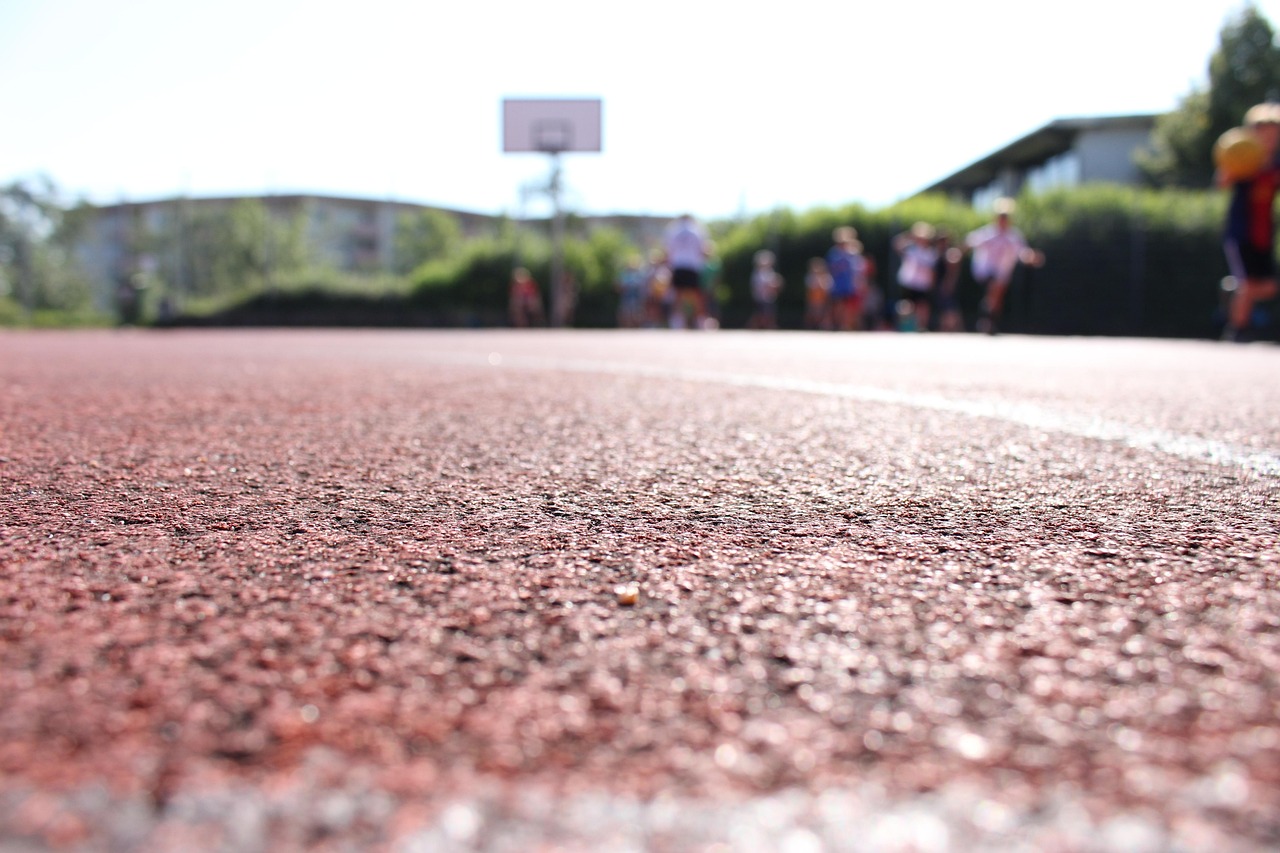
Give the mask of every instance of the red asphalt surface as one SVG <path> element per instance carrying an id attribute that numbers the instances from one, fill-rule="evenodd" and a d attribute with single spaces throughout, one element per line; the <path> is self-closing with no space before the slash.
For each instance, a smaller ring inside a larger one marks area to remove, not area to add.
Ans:
<path id="1" fill-rule="evenodd" d="M 102 331 L 0 333 L 0 850 L 382 850 L 655 849 L 659 850 L 1280 849 L 1280 347 L 1189 342 L 876 334 L 487 331 Z"/>

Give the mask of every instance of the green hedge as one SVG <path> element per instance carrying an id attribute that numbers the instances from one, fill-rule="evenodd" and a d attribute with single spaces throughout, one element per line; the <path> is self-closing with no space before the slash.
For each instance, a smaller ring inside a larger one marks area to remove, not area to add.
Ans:
<path id="1" fill-rule="evenodd" d="M 1221 225 L 1226 203 L 1221 193 L 1128 190 L 1115 187 L 1099 187 L 1083 191 L 1055 193 L 1027 199 L 1022 206 L 1024 231 L 1047 255 L 1045 268 L 1020 275 L 1018 304 L 1010 304 L 1013 327 L 1032 332 L 1063 334 L 1123 334 L 1183 337 L 1213 335 L 1221 282 L 1227 271 L 1221 244 Z"/>
<path id="2" fill-rule="evenodd" d="M 1004 325 L 1008 331 L 1048 334 L 1123 335 L 1198 337 L 1215 334 L 1220 281 L 1227 272 L 1219 238 L 1226 200 L 1221 192 L 1153 191 L 1101 185 L 1023 197 L 1014 220 L 1032 245 L 1045 251 L 1048 263 L 1039 270 L 1019 269 L 1011 286 Z M 925 195 L 874 212 L 860 206 L 816 210 L 800 215 L 784 210 L 758 217 L 731 230 L 722 242 L 724 270 L 732 295 L 725 307 L 724 325 L 740 325 L 750 313 L 749 278 L 753 253 L 761 247 L 773 250 L 787 285 L 778 303 L 782 324 L 799 328 L 803 313 L 804 277 L 809 259 L 826 253 L 833 228 L 842 224 L 853 225 L 877 269 L 877 279 L 890 306 L 896 295 L 897 258 L 891 247 L 892 237 L 922 220 L 949 231 L 956 240 L 988 221 L 986 214 L 944 198 Z M 965 261 L 960 282 L 961 299 L 972 314 L 980 297 Z"/>
<path id="3" fill-rule="evenodd" d="M 446 260 L 426 263 L 412 273 L 412 303 L 440 315 L 463 312 L 478 324 L 501 325 L 507 322 L 508 290 L 513 269 L 521 265 L 529 270 L 542 291 L 544 302 L 550 308 L 549 284 L 551 280 L 552 252 L 550 241 L 543 236 L 527 233 L 502 238 L 473 241 L 459 254 Z M 621 233 L 612 229 L 600 229 L 585 237 L 578 236 L 567 239 L 564 246 L 564 268 L 576 281 L 578 296 L 573 321 L 576 326 L 605 327 L 614 325 L 616 313 L 615 281 L 626 259 L 639 251 Z"/>
<path id="4" fill-rule="evenodd" d="M 39 308 L 28 312 L 13 298 L 0 296 L 0 328 L 95 328 L 112 326 L 114 321 L 111 316 L 88 307 L 72 308 Z"/>

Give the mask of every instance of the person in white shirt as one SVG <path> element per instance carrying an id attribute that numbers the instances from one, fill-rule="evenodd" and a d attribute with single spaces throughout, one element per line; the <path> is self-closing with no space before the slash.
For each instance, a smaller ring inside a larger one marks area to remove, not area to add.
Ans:
<path id="1" fill-rule="evenodd" d="M 1005 296 L 1014 271 L 1019 262 L 1035 267 L 1043 266 L 1044 253 L 1029 247 L 1021 232 L 1012 225 L 1012 215 L 1015 209 L 1014 200 L 1000 197 L 994 204 L 995 221 L 966 235 L 965 247 L 972 252 L 972 271 L 974 278 L 984 289 L 985 293 L 978 322 L 978 331 L 994 334 L 1002 312 Z"/>
<path id="2" fill-rule="evenodd" d="M 669 227 L 664 238 L 666 262 L 671 274 L 671 285 L 675 293 L 675 306 L 671 321 L 673 327 L 683 327 L 686 321 L 686 313 L 692 313 L 694 328 L 703 328 L 706 322 L 706 311 L 702 286 L 702 278 L 706 263 L 711 254 L 711 243 L 703 228 L 688 214 L 683 214 Z"/>
<path id="3" fill-rule="evenodd" d="M 893 241 L 893 247 L 901 257 L 898 273 L 898 282 L 900 286 L 900 298 L 899 311 L 900 321 L 913 328 L 924 332 L 929 327 L 931 299 L 938 256 L 934 243 L 936 230 L 927 222 L 916 222 L 910 231 L 896 236 Z"/>
<path id="4" fill-rule="evenodd" d="M 777 272 L 774 266 L 776 259 L 774 253 L 768 250 L 761 250 L 756 252 L 753 259 L 754 267 L 750 280 L 750 285 L 755 311 L 748 324 L 748 328 L 761 329 L 777 329 L 777 299 L 784 282 L 781 275 Z"/>

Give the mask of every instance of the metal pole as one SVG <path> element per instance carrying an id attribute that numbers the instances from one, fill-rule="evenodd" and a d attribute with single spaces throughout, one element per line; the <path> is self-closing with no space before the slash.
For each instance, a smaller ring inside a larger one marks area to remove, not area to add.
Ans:
<path id="1" fill-rule="evenodd" d="M 561 166 L 559 152 L 552 151 L 550 155 L 552 159 L 552 170 L 548 188 L 552 206 L 552 248 L 550 292 L 550 325 L 557 327 L 565 326 L 566 312 L 564 288 L 564 239 L 565 225 L 561 202 Z"/>

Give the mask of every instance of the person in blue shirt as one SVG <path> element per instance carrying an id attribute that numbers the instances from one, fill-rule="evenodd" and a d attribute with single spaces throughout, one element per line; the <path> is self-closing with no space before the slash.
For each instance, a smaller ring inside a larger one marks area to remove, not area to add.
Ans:
<path id="1" fill-rule="evenodd" d="M 833 319 L 833 326 L 836 330 L 847 331 L 858 329 L 861 325 L 862 309 L 861 301 L 865 291 L 864 277 L 865 273 L 865 261 L 861 252 L 862 248 L 857 239 L 857 231 L 851 226 L 840 226 L 833 231 L 833 245 L 826 258 L 830 282 L 828 297 Z"/>

